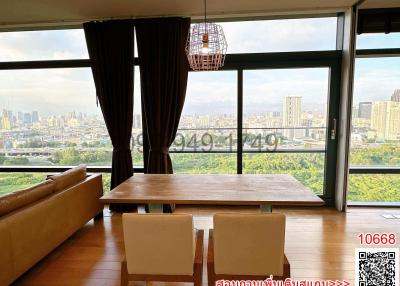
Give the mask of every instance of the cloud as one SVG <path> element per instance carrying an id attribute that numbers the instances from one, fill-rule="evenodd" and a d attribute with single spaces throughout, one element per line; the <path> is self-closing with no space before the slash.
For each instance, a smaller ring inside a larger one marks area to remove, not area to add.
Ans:
<path id="1" fill-rule="evenodd" d="M 236 76 L 236 72 L 232 71 L 220 71 L 216 72 L 193 72 L 189 74 L 185 105 L 183 110 L 183 114 L 235 114 L 237 110 L 237 97 Z"/>
<path id="2" fill-rule="evenodd" d="M 42 115 L 47 115 L 64 114 L 73 110 L 93 114 L 100 114 L 100 111 L 96 105 L 95 90 L 90 68 L 78 68 L 76 69 L 57 69 L 0 71 L 0 108 L 6 108 L 15 111 L 29 112 L 34 110 L 38 111 Z"/>
<path id="3" fill-rule="evenodd" d="M 88 56 L 83 29 L 73 29 L 71 30 L 58 30 L 38 31 L 16 32 L 6 32 L 0 33 L 0 61 L 18 61 L 41 60 L 47 60 L 66 59 L 67 57 L 70 59 L 77 59 L 88 58 Z"/>
<path id="4" fill-rule="evenodd" d="M 400 33 L 397 32 L 393 33 L 394 32 L 387 34 L 380 33 L 366 34 L 362 34 L 357 36 L 357 49 L 370 49 L 375 48 L 373 49 L 384 48 L 399 48 L 400 46 Z"/>
<path id="5" fill-rule="evenodd" d="M 354 98 L 354 103 L 362 101 L 379 101 L 390 100 L 390 97 L 395 89 L 400 89 L 400 58 L 395 58 L 391 57 L 389 58 L 383 58 L 357 59 L 355 67 Z"/>

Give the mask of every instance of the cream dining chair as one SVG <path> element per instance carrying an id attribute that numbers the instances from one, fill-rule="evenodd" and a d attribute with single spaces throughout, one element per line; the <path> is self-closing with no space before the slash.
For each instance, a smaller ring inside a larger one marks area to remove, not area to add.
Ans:
<path id="1" fill-rule="evenodd" d="M 290 265 L 284 253 L 285 235 L 285 216 L 282 214 L 248 214 L 223 213 L 214 215 L 214 229 L 210 231 L 208 245 L 208 255 L 207 260 L 208 282 L 208 286 L 214 286 L 216 281 L 221 280 L 263 280 L 273 275 L 275 279 L 285 279 L 290 277 Z"/>
<path id="2" fill-rule="evenodd" d="M 176 282 L 193 282 L 195 286 L 199 286 L 202 284 L 203 254 L 203 240 L 204 234 L 203 230 L 195 230 L 193 227 L 193 220 L 191 215 L 185 214 L 141 214 L 127 213 L 122 216 L 125 251 L 125 258 L 121 264 L 121 286 L 127 286 L 129 281 L 153 281 Z"/>

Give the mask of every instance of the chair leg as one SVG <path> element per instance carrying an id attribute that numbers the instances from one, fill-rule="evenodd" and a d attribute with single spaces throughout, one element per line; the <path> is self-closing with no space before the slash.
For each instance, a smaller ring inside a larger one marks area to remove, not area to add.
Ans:
<path id="1" fill-rule="evenodd" d="M 207 259 L 207 270 L 208 286 L 215 286 L 215 278 L 214 259 L 214 254 L 213 235 L 213 229 L 210 229 L 209 232 L 208 250 Z"/>
<path id="2" fill-rule="evenodd" d="M 208 263 L 207 266 L 207 272 L 208 282 L 208 286 L 215 286 L 215 282 L 216 282 L 215 280 L 214 265 L 213 263 Z"/>
<path id="3" fill-rule="evenodd" d="M 121 286 L 128 286 L 128 279 L 127 264 L 125 260 L 121 262 Z"/>
<path id="4" fill-rule="evenodd" d="M 204 234 L 204 230 L 197 230 L 196 233 L 196 245 L 195 254 L 194 265 L 193 278 L 194 286 L 202 286 L 203 270 L 203 254 Z"/>
<path id="5" fill-rule="evenodd" d="M 283 280 L 288 279 L 286 278 L 290 278 L 290 264 L 285 254 L 284 256 L 284 263 L 283 276 Z"/>
<path id="6" fill-rule="evenodd" d="M 94 220 L 99 220 L 103 218 L 103 210 L 94 216 Z"/>
<path id="7" fill-rule="evenodd" d="M 202 265 L 199 265 L 200 267 L 195 267 L 198 269 L 195 269 L 194 275 L 193 280 L 194 278 L 194 286 L 202 286 L 202 279 L 203 273 L 202 269 L 199 268 L 202 267 Z"/>

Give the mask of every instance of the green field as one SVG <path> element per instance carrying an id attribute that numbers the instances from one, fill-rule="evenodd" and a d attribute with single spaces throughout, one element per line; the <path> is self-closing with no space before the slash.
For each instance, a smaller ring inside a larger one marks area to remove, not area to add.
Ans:
<path id="1" fill-rule="evenodd" d="M 306 186 L 318 194 L 323 194 L 324 168 L 324 154 L 314 153 L 310 154 L 257 153 L 243 155 L 243 173 L 264 174 L 286 173 L 291 174 Z M 400 201 L 400 175 L 350 175 L 348 201 L 372 201 L 395 202 Z M 175 173 L 205 174 L 210 173 L 236 173 L 236 154 L 204 154 L 173 153 L 171 156 Z M 351 165 L 389 165 L 396 166 L 400 165 L 400 149 L 397 145 L 387 144 L 371 148 L 353 149 L 351 156 Z M 76 165 L 80 163 L 85 163 L 89 165 L 110 165 L 111 156 L 109 152 L 96 152 L 89 154 L 81 154 L 72 148 L 59 152 L 52 160 L 53 165 Z M 0 195 L 28 187 L 41 181 L 45 178 L 46 174 L 36 173 L 0 173 Z M 103 174 L 104 191 L 108 191 L 110 187 L 110 174 Z M 143 165 L 141 153 L 135 152 L 133 157 L 134 165 Z M 8 158 L 0 157 L 0 164 L 11 165 Z M 26 165 L 31 163 L 25 158 L 18 158 L 19 164 Z"/>

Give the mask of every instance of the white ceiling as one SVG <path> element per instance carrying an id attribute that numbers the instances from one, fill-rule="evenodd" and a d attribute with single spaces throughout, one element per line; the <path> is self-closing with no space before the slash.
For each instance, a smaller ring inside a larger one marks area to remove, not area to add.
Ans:
<path id="1" fill-rule="evenodd" d="M 90 20 L 116 18 L 170 16 L 175 15 L 196 17 L 203 15 L 203 0 L 0 0 L 0 26 L 12 26 L 59 25 L 65 24 L 78 23 Z M 247 17 L 267 15 L 305 13 L 313 12 L 317 13 L 342 11 L 346 8 L 351 6 L 358 0 L 207 0 L 207 6 L 208 14 L 220 17 Z M 400 6 L 400 0 L 366 0 L 363 7 L 389 7 Z"/>

